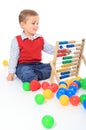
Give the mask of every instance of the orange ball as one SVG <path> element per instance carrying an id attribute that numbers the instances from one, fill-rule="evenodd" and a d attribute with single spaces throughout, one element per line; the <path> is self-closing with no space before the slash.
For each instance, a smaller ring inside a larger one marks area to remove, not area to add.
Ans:
<path id="1" fill-rule="evenodd" d="M 43 94 L 46 99 L 48 99 L 52 98 L 53 94 L 53 92 L 49 89 L 47 89 L 43 91 Z"/>
<path id="2" fill-rule="evenodd" d="M 69 101 L 69 97 L 67 95 L 63 95 L 61 96 L 60 96 L 59 100 L 61 104 L 65 106 L 68 105 Z"/>

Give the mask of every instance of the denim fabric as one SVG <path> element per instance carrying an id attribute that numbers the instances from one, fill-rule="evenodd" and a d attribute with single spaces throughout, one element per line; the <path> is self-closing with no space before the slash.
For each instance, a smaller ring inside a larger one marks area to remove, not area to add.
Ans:
<path id="1" fill-rule="evenodd" d="M 45 63 L 44 65 L 44 63 L 40 63 L 36 62 L 37 63 L 28 63 L 18 64 L 16 70 L 16 74 L 19 79 L 23 82 L 30 82 L 35 79 L 36 80 L 43 80 L 49 78 L 51 73 L 51 67 L 49 63 Z"/>

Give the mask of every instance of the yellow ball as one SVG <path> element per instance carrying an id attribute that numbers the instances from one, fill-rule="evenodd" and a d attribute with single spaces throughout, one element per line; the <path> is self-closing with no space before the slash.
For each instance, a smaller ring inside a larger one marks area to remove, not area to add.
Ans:
<path id="1" fill-rule="evenodd" d="M 69 101 L 69 97 L 67 95 L 63 95 L 61 96 L 60 96 L 59 100 L 61 104 L 65 106 L 68 105 Z"/>
<path id="2" fill-rule="evenodd" d="M 75 80 L 79 80 L 83 78 L 79 76 L 75 78 L 77 79 Z"/>
<path id="3" fill-rule="evenodd" d="M 59 87 L 60 88 L 64 88 L 68 89 L 68 86 L 64 84 L 60 84 Z"/>
<path id="4" fill-rule="evenodd" d="M 78 76 L 79 77 L 76 77 L 72 80 L 75 81 L 73 80 L 78 80 L 82 79 L 82 78 Z"/>
<path id="5" fill-rule="evenodd" d="M 49 89 L 47 89 L 43 91 L 43 94 L 46 99 L 48 99 L 52 98 L 53 94 L 51 90 Z"/>
<path id="6" fill-rule="evenodd" d="M 72 81 L 68 79 L 64 81 L 68 84 L 68 87 Z"/>
<path id="7" fill-rule="evenodd" d="M 2 64 L 5 66 L 8 66 L 8 61 L 7 60 L 3 60 Z"/>

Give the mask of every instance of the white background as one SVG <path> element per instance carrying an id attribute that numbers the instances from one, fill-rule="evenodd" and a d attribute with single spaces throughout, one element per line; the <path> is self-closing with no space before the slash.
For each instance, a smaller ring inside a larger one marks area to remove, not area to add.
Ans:
<path id="1" fill-rule="evenodd" d="M 7 82 L 6 78 L 7 72 L 7 68 L 3 67 L 1 62 L 5 59 L 9 60 L 9 53 L 11 41 L 12 38 L 17 35 L 21 33 L 21 29 L 18 22 L 18 16 L 21 10 L 24 9 L 33 9 L 37 11 L 39 13 L 40 17 L 40 27 L 38 33 L 42 34 L 47 41 L 52 44 L 55 44 L 56 40 L 70 40 L 72 39 L 77 40 L 81 40 L 82 38 L 86 38 L 86 7 L 85 0 L 13 0 L 15 1 L 9 0 L 2 0 L 4 1 L 0 1 L 0 129 L 5 130 L 38 130 L 45 130 L 41 123 L 41 119 L 44 115 L 49 114 L 50 114 L 54 117 L 55 121 L 55 126 L 51 129 L 56 130 L 86 130 L 86 110 L 82 107 L 81 103 L 79 106 L 75 107 L 69 105 L 65 107 L 61 106 L 58 101 L 55 97 L 48 101 L 44 104 L 41 106 L 37 106 L 34 101 L 34 98 L 35 94 L 42 91 L 40 90 L 36 92 L 27 92 L 23 91 L 22 87 L 22 83 L 17 79 L 14 80 L 16 81 L 11 82 Z M 86 77 L 86 67 L 82 64 L 80 71 L 80 76 Z M 46 61 L 49 60 L 50 62 L 51 58 L 51 56 L 48 60 L 44 53 L 44 58 L 42 58 Z M 81 91 L 77 94 L 86 93 L 84 90 L 79 90 Z M 85 52 L 84 50 L 84 54 L 85 56 Z"/>

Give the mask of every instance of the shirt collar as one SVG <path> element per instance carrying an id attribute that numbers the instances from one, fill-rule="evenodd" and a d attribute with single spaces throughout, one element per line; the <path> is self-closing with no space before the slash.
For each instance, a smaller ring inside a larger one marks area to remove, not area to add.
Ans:
<path id="1" fill-rule="evenodd" d="M 33 35 L 32 39 L 27 36 L 23 31 L 21 34 L 22 40 L 27 39 L 27 38 L 31 40 L 33 40 L 41 36 L 42 35 L 38 34 Z"/>

